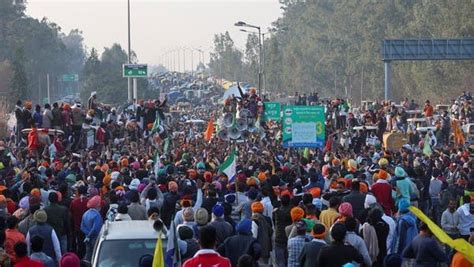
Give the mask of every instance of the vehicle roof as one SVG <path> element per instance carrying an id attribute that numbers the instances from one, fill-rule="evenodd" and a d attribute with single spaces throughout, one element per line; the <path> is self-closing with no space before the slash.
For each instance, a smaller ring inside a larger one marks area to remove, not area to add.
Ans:
<path id="1" fill-rule="evenodd" d="M 118 221 L 112 222 L 108 224 L 108 228 L 107 235 L 102 237 L 108 240 L 133 239 L 155 239 L 159 234 L 154 230 L 153 225 L 153 221 L 143 220 L 134 220 L 132 221 Z"/>

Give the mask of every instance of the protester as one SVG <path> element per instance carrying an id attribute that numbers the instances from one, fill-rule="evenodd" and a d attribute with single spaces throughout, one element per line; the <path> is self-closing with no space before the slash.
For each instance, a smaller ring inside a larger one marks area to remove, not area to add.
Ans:
<path id="1" fill-rule="evenodd" d="M 41 236 L 37 235 L 32 237 L 30 241 L 31 243 L 31 250 L 30 257 L 31 259 L 39 261 L 43 263 L 45 267 L 55 267 L 56 265 L 53 259 L 49 256 L 43 252 L 43 248 L 44 240 Z"/>
<path id="2" fill-rule="evenodd" d="M 28 251 L 31 251 L 31 239 L 36 236 L 40 236 L 44 241 L 43 246 L 43 250 L 45 254 L 55 260 L 55 262 L 59 262 L 61 255 L 60 241 L 53 227 L 47 223 L 47 214 L 42 208 L 34 213 L 34 219 L 36 224 L 31 227 L 28 231 L 26 238 L 26 243 L 28 246 Z"/>
<path id="3" fill-rule="evenodd" d="M 322 248 L 327 246 L 327 243 L 325 242 L 326 234 L 326 229 L 324 225 L 320 224 L 315 224 L 312 229 L 311 233 L 313 237 L 312 241 L 305 244 L 299 256 L 299 263 L 301 267 L 317 267 L 318 262 L 317 261 L 317 256 Z"/>
<path id="4" fill-rule="evenodd" d="M 448 258 L 444 252 L 442 251 L 437 242 L 432 236 L 432 234 L 430 230 L 426 224 L 421 224 L 420 229 L 420 234 L 414 238 L 411 242 L 403 251 L 402 256 L 405 258 L 415 258 L 415 264 L 412 266 L 419 267 L 428 267 L 435 266 L 439 263 L 443 263 L 448 261 Z"/>
<path id="5" fill-rule="evenodd" d="M 217 234 L 215 228 L 211 226 L 207 226 L 200 229 L 199 242 L 201 249 L 190 259 L 183 263 L 183 267 L 188 267 L 199 266 L 206 267 L 217 266 L 228 267 L 232 266 L 230 260 L 224 257 L 222 257 L 214 250 L 216 245 L 217 238 Z"/>
<path id="6" fill-rule="evenodd" d="M 83 215 L 81 223 L 80 228 L 85 237 L 83 242 L 84 242 L 86 246 L 86 250 L 85 259 L 89 261 L 91 260 L 94 245 L 97 238 L 98 238 L 99 232 L 102 226 L 103 222 L 102 216 L 99 212 L 101 208 L 101 200 L 99 196 L 95 196 L 88 200 L 87 205 L 88 210 Z"/>
<path id="7" fill-rule="evenodd" d="M 297 232 L 297 234 L 295 237 L 289 238 L 288 243 L 288 266 L 291 267 L 299 267 L 300 265 L 299 257 L 302 251 L 305 244 L 311 241 L 311 238 L 306 235 L 306 226 L 305 222 L 300 220 L 295 223 L 295 227 Z"/>
<path id="8" fill-rule="evenodd" d="M 228 258 L 231 262 L 232 266 L 237 266 L 241 255 L 247 254 L 252 257 L 253 261 L 256 263 L 259 259 L 262 252 L 262 248 L 260 243 L 252 235 L 252 221 L 248 219 L 244 219 L 236 226 L 237 235 L 227 238 L 224 243 L 220 245 L 217 251 L 222 255 Z"/>
<path id="9" fill-rule="evenodd" d="M 364 261 L 362 257 L 358 251 L 353 247 L 351 245 L 347 245 L 343 243 L 347 231 L 345 226 L 341 223 L 336 223 L 331 230 L 331 235 L 333 242 L 329 246 L 321 248 L 321 249 L 317 258 L 317 266 L 340 267 L 347 263 L 356 262 L 362 264 Z"/>
<path id="10" fill-rule="evenodd" d="M 14 249 L 15 253 L 17 256 L 17 262 L 14 267 L 42 267 L 45 265 L 41 262 L 36 260 L 34 260 L 28 257 L 28 253 L 27 244 L 23 242 L 18 242 L 17 244 L 16 242 Z"/>
<path id="11" fill-rule="evenodd" d="M 319 105 L 325 108 L 324 148 L 287 149 L 282 146 L 282 123 L 265 120 L 263 99 L 253 88 L 225 99 L 223 108 L 214 106 L 209 98 L 220 94 L 221 87 L 212 80 L 177 74 L 168 83 L 159 82 L 160 92 L 167 95 L 172 87 L 187 84 L 202 84 L 210 90 L 193 104 L 176 104 L 175 99 L 138 100 L 136 105 L 117 107 L 99 103 L 100 96 L 94 91 L 87 103 L 53 103 L 36 107 L 29 100 L 18 101 L 14 114 L 17 120 L 10 140 L 0 141 L 0 229 L 7 218 L 7 241 L 4 246 L 14 262 L 13 247 L 25 235 L 37 228 L 35 214 L 46 212 L 46 225 L 50 224 L 60 243 L 61 252 L 72 251 L 82 260 L 90 261 L 94 245 L 104 221 L 163 220 L 167 230 L 175 230 L 182 259 L 196 260 L 206 258 L 221 260 L 214 251 L 195 252 L 203 230 L 215 227 L 215 248 L 207 241 L 206 249 L 217 249 L 224 256 L 228 256 L 232 265 L 253 264 L 280 266 L 332 266 L 358 258 L 377 266 L 396 264 L 411 264 L 415 259 L 401 259 L 403 250 L 411 244 L 418 232 L 419 218 L 409 210 L 410 206 L 418 207 L 450 236 L 468 238 L 473 227 L 474 164 L 468 134 L 463 131 L 467 124 L 473 122 L 472 99 L 467 93 L 454 99 L 451 112 L 437 111 L 433 102 L 427 102 L 425 112 L 412 111 L 417 102 L 405 99 L 401 108 L 391 101 L 377 101 L 366 107 L 359 107 L 345 99 L 321 100 L 316 94 L 298 93 L 295 102 L 299 105 Z M 249 124 L 239 140 L 230 142 L 229 129 L 224 124 L 224 117 L 238 120 L 243 115 Z M 327 247 L 323 247 L 322 228 L 331 233 L 346 224 L 349 231 L 338 241 L 326 234 Z M 392 141 L 393 131 L 407 136 L 407 144 L 402 140 Z M 50 235 L 44 236 L 44 253 L 49 249 Z M 75 257 L 68 255 L 64 264 L 75 264 Z M 410 122 L 409 117 L 419 119 L 421 126 Z M 365 245 L 367 253 L 353 254 Z M 433 131 L 424 132 L 423 127 L 435 127 Z M 59 259 L 54 251 L 52 258 L 57 264 Z M 202 121 L 208 122 L 208 129 L 202 126 Z M 341 244 L 347 238 L 351 246 Z M 252 249 L 245 248 L 243 244 L 251 244 Z M 28 133 L 21 137 L 19 129 Z M 17 225 L 11 215 L 20 220 Z"/>

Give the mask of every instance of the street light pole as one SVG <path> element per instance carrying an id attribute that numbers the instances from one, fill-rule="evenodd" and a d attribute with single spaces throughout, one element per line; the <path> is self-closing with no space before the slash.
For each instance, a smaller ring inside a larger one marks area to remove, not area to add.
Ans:
<path id="1" fill-rule="evenodd" d="M 259 56 L 258 75 L 258 94 L 260 95 L 262 87 L 262 42 L 262 38 L 261 27 L 259 26 L 249 24 L 242 21 L 238 21 L 238 22 L 234 24 L 234 26 L 241 27 L 246 27 L 253 28 L 258 30 L 259 44 Z"/>
<path id="2" fill-rule="evenodd" d="M 131 35 L 130 16 L 130 0 L 127 0 L 128 6 L 128 63 L 131 64 Z M 127 78 L 128 80 L 128 101 L 130 102 L 132 99 L 132 82 L 131 78 Z"/>

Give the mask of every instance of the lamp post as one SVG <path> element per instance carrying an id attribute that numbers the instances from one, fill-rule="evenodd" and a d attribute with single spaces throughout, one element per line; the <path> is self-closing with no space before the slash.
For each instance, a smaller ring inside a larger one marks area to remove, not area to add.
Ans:
<path id="1" fill-rule="evenodd" d="M 262 75 L 262 90 L 265 95 L 267 93 L 266 88 L 265 69 L 265 48 L 264 43 L 265 39 L 265 35 L 269 34 L 271 32 L 264 32 L 266 33 L 261 33 L 262 38 L 261 39 L 261 44 L 259 44 L 261 48 L 261 55 L 262 67 L 261 71 Z M 259 32 L 244 30 L 246 29 L 240 29 L 240 31 L 247 33 L 259 33 Z"/>
<path id="2" fill-rule="evenodd" d="M 127 0 L 128 8 L 128 63 L 131 64 L 131 36 L 130 17 L 130 0 Z M 128 78 L 128 101 L 131 102 L 133 97 L 132 94 L 133 94 L 132 89 L 132 82 L 131 78 Z"/>
<path id="3" fill-rule="evenodd" d="M 261 27 L 259 26 L 254 25 L 246 23 L 242 21 L 239 21 L 235 23 L 234 26 L 240 27 L 244 27 L 253 28 L 258 30 L 259 42 L 259 57 L 258 76 L 258 93 L 259 95 L 261 91 L 262 81 L 262 40 Z"/>

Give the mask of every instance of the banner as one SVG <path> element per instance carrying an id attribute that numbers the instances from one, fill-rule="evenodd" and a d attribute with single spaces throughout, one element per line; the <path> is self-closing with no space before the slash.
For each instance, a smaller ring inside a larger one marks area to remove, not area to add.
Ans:
<path id="1" fill-rule="evenodd" d="M 295 106 L 289 105 L 283 107 L 283 147 L 288 148 L 303 148 L 307 147 L 316 148 L 323 148 L 325 141 L 325 122 L 324 107 L 320 106 Z"/>
<path id="2" fill-rule="evenodd" d="M 264 121 L 274 121 L 279 122 L 281 119 L 281 104 L 278 102 L 264 102 Z"/>

